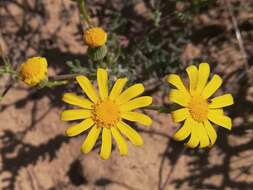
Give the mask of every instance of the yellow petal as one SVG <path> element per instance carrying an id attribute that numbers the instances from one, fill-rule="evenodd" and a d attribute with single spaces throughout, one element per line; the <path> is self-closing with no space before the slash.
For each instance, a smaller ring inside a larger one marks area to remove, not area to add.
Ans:
<path id="1" fill-rule="evenodd" d="M 134 145 L 139 146 L 143 145 L 143 140 L 141 136 L 131 127 L 127 124 L 121 121 L 117 124 L 117 128 L 119 129 L 121 133 L 125 135 Z"/>
<path id="2" fill-rule="evenodd" d="M 107 71 L 103 69 L 99 68 L 97 70 L 97 79 L 99 91 L 100 96 L 102 100 L 106 99 L 108 96 L 108 80 Z"/>
<path id="3" fill-rule="evenodd" d="M 187 72 L 189 79 L 189 85 L 190 93 L 192 94 L 196 88 L 198 79 L 198 70 L 196 66 L 192 65 L 188 67 L 187 66 L 186 71 Z"/>
<path id="4" fill-rule="evenodd" d="M 69 104 L 78 106 L 84 108 L 88 109 L 92 109 L 93 103 L 89 101 L 89 100 L 76 95 L 72 93 L 65 93 L 63 97 L 63 101 Z"/>
<path id="5" fill-rule="evenodd" d="M 61 114 L 61 120 L 64 121 L 69 121 L 74 120 L 83 119 L 91 117 L 91 112 L 90 110 L 78 109 L 74 109 L 70 110 L 64 110 Z"/>
<path id="6" fill-rule="evenodd" d="M 173 88 L 170 92 L 168 97 L 169 101 L 176 103 L 182 106 L 187 107 L 188 105 L 188 103 L 190 99 L 190 97 L 178 90 L 174 89 Z"/>
<path id="7" fill-rule="evenodd" d="M 210 142 L 206 131 L 202 122 L 197 122 L 196 129 L 198 130 L 198 134 L 200 143 L 200 148 L 204 148 L 210 145 Z"/>
<path id="8" fill-rule="evenodd" d="M 93 127 L 92 128 L 89 133 L 82 145 L 81 150 L 84 153 L 89 153 L 91 151 L 95 144 L 97 140 L 100 133 L 101 129 L 100 127 L 95 126 Z"/>
<path id="9" fill-rule="evenodd" d="M 220 109 L 210 109 L 208 110 L 215 114 L 222 115 L 224 115 L 224 112 L 222 108 L 218 108 Z"/>
<path id="10" fill-rule="evenodd" d="M 218 88 L 222 85 L 222 79 L 219 75 L 215 74 L 212 79 L 208 82 L 204 89 L 202 93 L 202 96 L 206 99 L 207 99 L 215 93 Z"/>
<path id="11" fill-rule="evenodd" d="M 170 74 L 167 79 L 168 83 L 169 83 L 176 87 L 176 88 L 184 93 L 189 95 L 189 93 L 186 88 L 180 77 L 181 76 L 179 76 L 175 74 Z"/>
<path id="12" fill-rule="evenodd" d="M 102 159 L 106 160 L 107 159 L 110 157 L 112 144 L 111 130 L 107 128 L 104 127 L 102 133 L 102 143 L 100 155 Z"/>
<path id="13" fill-rule="evenodd" d="M 78 124 L 75 125 L 71 127 L 66 130 L 66 135 L 71 137 L 74 136 L 78 135 L 88 129 L 92 126 L 94 125 L 94 121 L 93 120 L 89 118 L 90 119 L 87 119 L 83 121 Z"/>
<path id="14" fill-rule="evenodd" d="M 179 122 L 183 121 L 189 116 L 189 112 L 188 108 L 182 108 L 180 109 L 179 109 L 175 111 L 172 112 L 171 115 L 172 113 L 172 118 L 174 122 Z"/>
<path id="15" fill-rule="evenodd" d="M 207 119 L 205 122 L 204 120 L 204 126 L 209 137 L 211 144 L 210 142 L 210 147 L 214 144 L 217 138 L 217 134 L 215 130 L 211 124 Z"/>
<path id="16" fill-rule="evenodd" d="M 152 97 L 148 96 L 143 96 L 141 97 L 136 98 L 132 100 L 131 100 L 128 102 L 120 106 L 120 108 L 121 112 L 125 112 L 139 108 L 148 106 L 149 105 L 152 103 Z"/>
<path id="17" fill-rule="evenodd" d="M 230 118 L 229 117 L 222 114 L 218 114 L 217 112 L 210 109 L 208 113 L 208 119 L 214 123 L 225 128 L 229 130 L 231 130 L 232 126 L 232 122 Z"/>
<path id="18" fill-rule="evenodd" d="M 80 85 L 82 89 L 86 94 L 89 98 L 91 100 L 95 103 L 98 101 L 98 97 L 96 92 L 94 88 L 88 78 L 84 76 L 77 76 L 76 79 L 79 84 Z"/>
<path id="19" fill-rule="evenodd" d="M 112 126 L 111 131 L 113 136 L 117 144 L 120 154 L 121 155 L 127 155 L 128 153 L 128 147 L 126 142 L 124 138 L 122 137 L 117 128 L 113 127 Z"/>
<path id="20" fill-rule="evenodd" d="M 109 96 L 111 100 L 114 100 L 119 96 L 128 80 L 127 78 L 121 78 L 123 79 L 118 79 L 115 83 L 111 91 L 110 96 Z"/>
<path id="21" fill-rule="evenodd" d="M 212 99 L 211 98 L 211 102 L 208 107 L 211 108 L 220 108 L 232 105 L 234 103 L 233 98 L 231 94 L 224 94 L 226 95 L 219 96 Z"/>
<path id="22" fill-rule="evenodd" d="M 187 119 L 185 120 L 187 121 L 185 121 L 183 126 L 178 130 L 177 131 L 173 136 L 173 140 L 174 139 L 177 141 L 181 141 L 185 139 L 190 135 L 191 131 L 191 123 L 189 121 L 191 120 Z"/>
<path id="23" fill-rule="evenodd" d="M 198 146 L 199 144 L 199 137 L 198 130 L 196 130 L 196 127 L 198 124 L 199 123 L 194 120 L 190 118 L 189 119 L 189 124 L 191 127 L 191 135 L 189 140 L 186 144 L 186 146 L 190 148 L 194 148 Z"/>
<path id="24" fill-rule="evenodd" d="M 136 112 L 126 112 L 124 113 L 123 113 L 121 117 L 125 119 L 130 121 L 134 121 L 146 126 L 150 126 L 152 123 L 152 119 L 148 116 L 144 114 Z"/>
<path id="25" fill-rule="evenodd" d="M 141 84 L 136 84 L 132 86 L 125 90 L 116 100 L 116 103 L 117 101 L 119 105 L 123 104 L 127 102 L 131 99 L 143 93 L 144 91 L 144 86 Z"/>
<path id="26" fill-rule="evenodd" d="M 202 63 L 199 65 L 198 80 L 196 90 L 196 92 L 200 94 L 200 92 L 201 94 L 206 84 L 209 77 L 210 69 L 209 64 L 207 63 Z"/>

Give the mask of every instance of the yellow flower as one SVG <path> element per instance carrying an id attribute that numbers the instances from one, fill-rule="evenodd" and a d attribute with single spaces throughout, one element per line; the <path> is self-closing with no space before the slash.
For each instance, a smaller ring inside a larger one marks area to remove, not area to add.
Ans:
<path id="1" fill-rule="evenodd" d="M 210 69 L 209 65 L 206 63 L 201 63 L 198 68 L 192 65 L 186 68 L 186 71 L 189 78 L 189 84 L 188 88 L 184 85 L 180 77 L 176 74 L 172 74 L 168 76 L 168 82 L 178 89 L 172 89 L 169 95 L 169 100 L 184 107 L 173 112 L 172 113 L 172 117 L 175 122 L 180 122 L 185 120 L 184 124 L 174 135 L 174 139 L 180 141 L 184 140 L 190 135 L 189 139 L 185 146 L 192 148 L 198 147 L 203 148 L 208 146 L 210 147 L 214 144 L 217 138 L 216 132 L 212 126 L 211 122 L 225 128 L 230 130 L 232 126 L 232 122 L 230 118 L 224 115 L 223 108 L 233 104 L 233 98 L 231 94 L 227 94 L 213 98 L 209 100 L 207 99 L 212 96 L 221 85 L 222 84 L 222 80 L 216 73 L 208 83 L 208 76 L 209 78 Z"/>
<path id="2" fill-rule="evenodd" d="M 93 48 L 102 46 L 106 43 L 107 39 L 107 34 L 102 28 L 98 27 L 94 27 L 92 28 L 91 28 L 85 31 L 84 36 L 85 43 L 89 46 Z"/>
<path id="3" fill-rule="evenodd" d="M 34 86 L 38 84 L 44 80 L 47 79 L 47 70 L 48 72 L 47 66 L 47 62 L 46 58 L 42 57 L 34 57 L 29 59 L 24 63 L 20 65 L 19 76 L 20 76 L 22 81 L 26 83 L 26 84 L 30 86 Z"/>
<path id="4" fill-rule="evenodd" d="M 144 86 L 141 84 L 136 84 L 123 91 L 123 89 L 127 81 L 127 78 L 118 79 L 115 83 L 109 95 L 108 92 L 108 80 L 107 71 L 103 69 L 97 69 L 97 79 L 99 94 L 99 96 L 89 80 L 89 79 L 84 76 L 77 76 L 76 79 L 82 89 L 89 99 L 84 98 L 71 93 L 64 94 L 63 99 L 64 102 L 80 107 L 82 109 L 76 109 L 66 110 L 62 112 L 61 117 L 62 121 L 67 121 L 83 119 L 83 121 L 71 127 L 66 130 L 66 135 L 71 137 L 78 135 L 88 129 L 90 129 L 87 137 L 83 143 L 81 149 L 82 153 L 87 153 L 91 151 L 97 140 L 102 129 L 102 144 L 100 153 L 101 159 L 108 159 L 111 153 L 112 143 L 112 135 L 115 140 L 121 155 L 126 155 L 128 151 L 127 143 L 121 134 L 125 136 L 135 145 L 139 146 L 143 144 L 143 141 L 141 137 L 134 129 L 124 122 L 124 119 L 127 120 L 136 122 L 146 126 L 151 125 L 152 121 L 147 115 L 132 111 L 135 109 L 147 106 L 152 103 L 152 97 L 146 96 L 136 97 L 144 92 Z"/>

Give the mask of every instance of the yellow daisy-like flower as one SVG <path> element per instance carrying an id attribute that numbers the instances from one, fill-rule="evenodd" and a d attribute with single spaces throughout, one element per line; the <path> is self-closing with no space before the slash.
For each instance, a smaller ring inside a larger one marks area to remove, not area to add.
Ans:
<path id="1" fill-rule="evenodd" d="M 169 100 L 184 107 L 173 112 L 172 113 L 172 117 L 175 122 L 179 122 L 184 121 L 184 125 L 174 134 L 174 139 L 180 141 L 184 140 L 190 135 L 188 142 L 186 142 L 186 146 L 193 148 L 198 147 L 203 148 L 208 146 L 211 147 L 215 142 L 217 138 L 217 134 L 210 121 L 213 123 L 230 130 L 232 126 L 232 122 L 230 118 L 224 115 L 223 108 L 233 104 L 233 98 L 231 94 L 227 94 L 213 98 L 209 100 L 207 99 L 212 96 L 221 85 L 222 83 L 222 79 L 216 73 L 208 83 L 208 81 L 210 70 L 210 66 L 206 63 L 201 63 L 198 68 L 192 65 L 186 68 L 186 71 L 189 78 L 189 87 L 187 88 L 183 83 L 180 77 L 176 74 L 172 74 L 168 76 L 168 82 L 178 89 L 172 89 L 169 95 Z"/>
<path id="2" fill-rule="evenodd" d="M 82 89 L 89 99 L 84 98 L 71 93 L 64 94 L 63 101 L 70 104 L 81 107 L 83 109 L 66 110 L 62 112 L 61 119 L 64 121 L 76 120 L 83 119 L 83 121 L 67 129 L 66 134 L 71 137 L 78 135 L 86 130 L 90 129 L 87 137 L 83 143 L 81 149 L 82 153 L 87 153 L 91 151 L 97 140 L 102 129 L 102 144 L 100 153 L 101 159 L 107 159 L 110 157 L 112 145 L 112 135 L 115 140 L 121 155 L 126 155 L 128 152 L 128 146 L 121 134 L 127 137 L 133 144 L 138 146 L 143 145 L 143 141 L 140 135 L 131 127 L 122 120 L 127 120 L 136 122 L 146 126 L 150 126 L 152 122 L 151 118 L 144 114 L 132 111 L 135 109 L 147 106 L 152 103 L 152 97 L 146 96 L 136 97 L 144 92 L 144 86 L 141 84 L 136 84 L 123 91 L 123 89 L 127 81 L 127 78 L 118 79 L 115 83 L 109 95 L 108 92 L 108 80 L 107 71 L 103 69 L 97 69 L 97 79 L 99 94 L 99 96 L 87 77 L 83 76 L 77 76 L 76 79 Z"/>
<path id="3" fill-rule="evenodd" d="M 21 64 L 19 72 L 19 75 L 22 81 L 26 83 L 26 84 L 30 86 L 34 86 L 47 79 L 48 66 L 46 58 L 42 57 L 32 57 L 34 58 L 29 58 L 25 63 Z"/>
<path id="4" fill-rule="evenodd" d="M 91 28 L 85 31 L 84 36 L 85 43 L 89 46 L 93 48 L 102 46 L 106 43 L 107 39 L 107 34 L 102 28 L 98 27 L 94 27 L 92 28 Z"/>

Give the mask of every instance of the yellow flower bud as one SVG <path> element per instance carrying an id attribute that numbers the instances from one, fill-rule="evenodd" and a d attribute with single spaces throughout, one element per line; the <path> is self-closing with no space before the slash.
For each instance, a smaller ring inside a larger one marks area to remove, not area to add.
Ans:
<path id="1" fill-rule="evenodd" d="M 22 81 L 26 83 L 26 84 L 30 86 L 34 86 L 47 79 L 47 70 L 48 72 L 47 65 L 48 67 L 46 58 L 42 57 L 32 57 L 34 58 L 29 58 L 25 63 L 21 64 L 19 72 L 19 75 Z"/>
<path id="2" fill-rule="evenodd" d="M 107 34 L 102 28 L 98 27 L 94 27 L 92 28 L 91 28 L 85 31 L 84 36 L 84 40 L 86 44 L 92 48 L 103 46 L 106 43 L 107 39 Z"/>

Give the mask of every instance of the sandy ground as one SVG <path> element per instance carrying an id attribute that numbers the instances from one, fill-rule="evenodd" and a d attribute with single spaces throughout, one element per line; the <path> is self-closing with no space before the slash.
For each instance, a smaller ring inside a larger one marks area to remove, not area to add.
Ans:
<path id="1" fill-rule="evenodd" d="M 218 130 L 218 142 L 212 149 L 198 150 L 190 150 L 185 148 L 182 143 L 177 143 L 170 138 L 178 126 L 172 123 L 170 114 L 157 114 L 151 111 L 147 113 L 154 117 L 154 123 L 150 129 L 142 126 L 136 126 L 144 139 L 145 145 L 141 148 L 135 147 L 129 143 L 129 155 L 125 157 L 120 157 L 115 147 L 109 160 L 105 161 L 101 160 L 99 154 L 100 143 L 89 155 L 81 155 L 79 149 L 86 134 L 73 138 L 66 138 L 64 132 L 70 124 L 60 121 L 59 114 L 64 108 L 60 99 L 66 89 L 60 87 L 51 91 L 47 89 L 36 91 L 27 88 L 24 84 L 20 83 L 10 90 L 8 94 L 1 103 L 0 122 L 0 148 L 1 152 L 0 171 L 0 189 L 7 190 L 99 190 L 132 190 L 215 189 L 253 189 L 253 161 L 252 124 L 245 118 L 252 113 L 252 99 L 250 99 L 250 88 L 242 88 L 245 81 L 238 85 L 232 82 L 236 76 L 232 75 L 228 80 L 230 85 L 226 85 L 223 90 L 236 89 L 235 98 L 238 102 L 229 114 L 234 118 L 234 129 L 230 132 L 222 129 Z M 23 10 L 21 1 L 15 1 L 7 3 L 0 7 L 1 25 L 5 37 L 1 41 L 7 53 L 11 55 L 14 62 L 21 62 L 27 57 L 39 54 L 47 56 L 50 63 L 50 75 L 62 72 L 64 62 L 73 58 L 81 58 L 86 50 L 81 38 L 78 14 L 75 4 L 67 0 L 48 0 L 43 3 L 28 1 L 31 8 L 30 12 Z M 243 66 L 243 59 L 238 51 L 237 40 L 234 38 L 205 50 L 200 43 L 187 44 L 181 58 L 185 63 L 202 54 L 208 54 L 210 59 L 221 63 L 215 67 L 215 71 L 227 76 Z M 231 24 L 226 14 L 216 18 L 215 14 L 211 12 L 195 20 L 196 24 L 203 24 L 210 23 L 219 25 L 222 18 L 229 32 Z M 154 93 L 155 103 L 159 104 L 165 101 L 160 93 Z M 249 38 L 253 36 L 251 30 L 246 32 L 245 36 Z M 4 77 L 1 83 L 1 90 L 8 79 Z M 252 15 L 241 14 L 239 18 L 252 17 Z M 246 50 L 253 47 L 246 43 Z M 138 5 L 137 10 L 143 5 Z M 38 14 L 31 12 L 36 10 Z M 233 65 L 230 68 L 227 64 Z"/>

